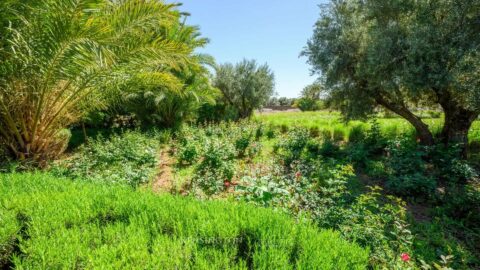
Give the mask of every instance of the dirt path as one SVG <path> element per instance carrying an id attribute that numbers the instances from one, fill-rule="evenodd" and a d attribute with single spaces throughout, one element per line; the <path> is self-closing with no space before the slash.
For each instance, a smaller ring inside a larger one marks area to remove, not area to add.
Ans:
<path id="1" fill-rule="evenodd" d="M 170 192 L 173 187 L 173 170 L 172 168 L 174 164 L 174 160 L 170 153 L 170 147 L 166 147 L 161 150 L 159 157 L 160 161 L 158 173 L 153 183 L 152 187 L 154 192 Z"/>

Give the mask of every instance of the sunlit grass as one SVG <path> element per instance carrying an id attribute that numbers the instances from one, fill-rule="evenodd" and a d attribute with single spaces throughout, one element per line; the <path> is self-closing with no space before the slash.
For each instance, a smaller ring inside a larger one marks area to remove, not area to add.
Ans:
<path id="1" fill-rule="evenodd" d="M 357 121 L 351 121 L 347 122 L 343 121 L 339 112 L 319 111 L 317 112 L 281 112 L 279 113 L 255 115 L 255 119 L 266 123 L 267 125 L 291 127 L 298 126 L 309 128 L 317 128 L 320 130 L 326 130 L 332 133 L 335 131 L 342 131 L 347 138 L 349 133 L 353 127 L 360 126 L 367 128 L 371 125 L 371 122 Z M 412 125 L 402 118 L 377 118 L 377 120 L 383 133 L 389 136 L 393 136 L 406 133 L 411 134 L 414 132 Z M 435 134 L 439 133 L 443 124 L 443 118 L 428 118 L 422 120 L 430 127 L 431 131 Z M 469 133 L 470 140 L 480 140 L 480 121 L 475 121 Z"/>

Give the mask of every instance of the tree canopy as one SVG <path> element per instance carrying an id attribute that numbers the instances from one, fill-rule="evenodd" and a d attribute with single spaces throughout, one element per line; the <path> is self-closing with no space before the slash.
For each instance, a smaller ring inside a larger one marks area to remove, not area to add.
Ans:
<path id="1" fill-rule="evenodd" d="M 159 1 L 127 0 L 122 1 L 94 0 L 75 1 L 69 0 L 24 1 L 10 0 L 0 4 L 0 9 L 9 15 L 1 19 L 1 32 L 6 38 L 1 40 L 0 95 L 0 144 L 6 146 L 15 158 L 41 160 L 58 155 L 62 150 L 68 138 L 63 135 L 62 130 L 77 121 L 91 109 L 101 107 L 105 95 L 123 97 L 121 90 L 130 85 L 157 90 L 151 100 L 156 102 L 167 96 L 198 98 L 202 93 L 192 94 L 209 82 L 199 57 L 194 54 L 194 49 L 205 44 L 206 40 L 199 37 L 197 29 L 185 25 L 182 15 L 173 4 L 165 4 Z"/>
<path id="2" fill-rule="evenodd" d="M 254 110 L 260 108 L 267 103 L 269 99 L 274 93 L 274 75 L 266 63 L 260 66 L 253 60 L 245 60 L 235 65 L 229 63 L 220 65 L 216 69 L 216 76 L 213 83 L 223 94 L 225 102 L 237 109 L 240 117 L 245 118 L 251 116 Z"/>
<path id="3" fill-rule="evenodd" d="M 466 143 L 468 131 L 472 123 L 478 116 L 480 92 L 479 84 L 480 64 L 480 1 L 463 0 L 455 1 L 446 0 L 436 1 L 390 0 L 334 0 L 327 7 L 323 8 L 319 19 L 316 24 L 313 36 L 309 41 L 302 55 L 307 56 L 314 72 L 320 75 L 331 100 L 347 119 L 368 117 L 373 114 L 376 106 L 383 106 L 409 121 L 416 129 L 421 141 L 426 144 L 432 144 L 434 139 L 429 127 L 412 111 L 416 106 L 434 104 L 440 105 L 445 115 L 445 123 L 440 137 L 445 143 L 455 142 Z"/>

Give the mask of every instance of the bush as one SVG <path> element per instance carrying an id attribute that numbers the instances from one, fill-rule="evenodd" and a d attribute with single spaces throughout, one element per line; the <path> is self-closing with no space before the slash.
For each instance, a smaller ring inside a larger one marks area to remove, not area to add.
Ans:
<path id="1" fill-rule="evenodd" d="M 334 141 L 336 142 L 340 142 L 345 140 L 345 130 L 341 128 L 335 128 L 333 131 L 332 136 Z"/>
<path id="2" fill-rule="evenodd" d="M 206 195 L 212 195 L 222 190 L 223 190 L 225 182 L 230 182 L 234 176 L 235 170 L 235 165 L 234 161 L 235 153 L 233 146 L 229 143 L 217 138 L 209 138 L 204 145 L 204 151 L 202 154 L 200 163 L 195 168 L 195 175 L 193 181 L 194 184 L 199 186 Z"/>
<path id="3" fill-rule="evenodd" d="M 310 136 L 315 138 L 320 136 L 320 129 L 316 126 L 312 127 L 310 127 L 309 132 L 310 132 Z"/>
<path id="4" fill-rule="evenodd" d="M 268 209 L 261 209 L 241 203 L 215 202 L 200 202 L 185 198 L 163 196 L 117 187 L 58 179 L 46 175 L 15 174 L 0 176 L 1 224 L 11 224 L 15 229 L 0 228 L 0 246 L 13 246 L 8 239 L 14 238 L 22 252 L 8 255 L 14 269 L 66 269 L 77 268 L 88 269 L 97 268 L 138 269 L 351 269 L 365 269 L 368 255 L 367 251 L 340 238 L 338 234 L 331 231 L 320 231 L 309 224 L 301 221 L 297 223 L 287 216 Z M 26 228 L 22 237 L 22 226 Z"/>
<path id="5" fill-rule="evenodd" d="M 316 111 L 322 109 L 323 105 L 323 103 L 319 100 L 304 97 L 302 98 L 297 99 L 294 105 L 296 107 L 302 111 Z"/>
<path id="6" fill-rule="evenodd" d="M 177 150 L 178 152 L 177 151 L 178 162 L 182 164 L 193 164 L 198 160 L 199 156 L 199 148 L 198 144 L 194 141 L 189 141 L 179 146 Z"/>
<path id="7" fill-rule="evenodd" d="M 363 126 L 359 125 L 352 127 L 351 129 L 348 136 L 348 142 L 351 143 L 359 143 L 364 141 L 366 136 Z"/>
<path id="8" fill-rule="evenodd" d="M 276 137 L 277 134 L 276 133 L 275 127 L 271 126 L 269 126 L 265 133 L 265 135 L 268 139 L 272 139 Z"/>
<path id="9" fill-rule="evenodd" d="M 277 151 L 279 157 L 284 164 L 287 168 L 293 161 L 300 159 L 301 155 L 302 155 L 307 144 L 310 139 L 309 131 L 303 128 L 302 128 L 294 129 L 281 138 L 279 142 L 276 144 L 275 148 Z"/>
<path id="10" fill-rule="evenodd" d="M 424 159 L 427 153 L 414 142 L 408 138 L 393 140 L 387 148 L 389 156 L 387 160 L 387 164 L 389 175 L 386 184 L 391 191 L 399 195 L 414 197 L 428 197 L 433 194 L 437 184 L 434 178 L 427 174 L 427 165 Z"/>
<path id="11" fill-rule="evenodd" d="M 107 140 L 102 137 L 90 141 L 86 144 L 80 147 L 77 152 L 67 159 L 52 163 L 51 172 L 58 176 L 65 176 L 77 179 L 86 179 L 91 181 L 106 182 L 113 184 L 127 184 L 134 187 L 149 181 L 155 172 L 157 161 L 157 151 L 159 147 L 160 141 L 155 134 L 146 134 L 136 131 L 128 131 L 122 134 L 112 136 Z"/>
<path id="12" fill-rule="evenodd" d="M 244 157 L 246 154 L 247 149 L 251 144 L 253 139 L 251 135 L 247 132 L 242 130 L 239 137 L 235 140 L 235 147 L 239 157 Z"/>
<path id="13" fill-rule="evenodd" d="M 285 174 L 283 169 L 274 164 L 269 174 L 253 176 L 247 176 L 241 179 L 242 184 L 236 187 L 236 195 L 238 199 L 254 203 L 258 205 L 278 208 L 300 217 L 308 216 L 317 223 L 320 227 L 339 230 L 345 238 L 367 247 L 371 250 L 370 265 L 373 269 L 403 269 L 409 265 L 400 260 L 400 254 L 405 252 L 412 254 L 412 235 L 407 227 L 405 204 L 399 199 L 392 197 L 384 198 L 381 193 L 381 189 L 377 187 L 355 199 L 346 186 L 352 181 L 354 176 L 352 167 L 348 165 L 339 165 L 334 162 L 312 161 L 308 163 L 293 163 L 291 173 Z"/>

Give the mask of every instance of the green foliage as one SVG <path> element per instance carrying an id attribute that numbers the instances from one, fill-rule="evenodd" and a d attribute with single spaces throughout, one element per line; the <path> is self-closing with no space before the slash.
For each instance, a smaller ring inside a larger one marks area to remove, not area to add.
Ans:
<path id="1" fill-rule="evenodd" d="M 199 146 L 194 142 L 188 141 L 181 145 L 177 148 L 178 154 L 177 152 L 178 160 L 181 164 L 193 164 L 198 160 L 199 156 Z"/>
<path id="2" fill-rule="evenodd" d="M 239 119 L 239 111 L 234 107 L 227 104 L 221 97 L 216 97 L 215 104 L 207 103 L 203 104 L 198 110 L 197 123 L 200 124 L 205 124 L 213 122 L 218 123 L 224 121 L 235 121 Z"/>
<path id="3" fill-rule="evenodd" d="M 318 100 L 313 99 L 309 98 L 303 97 L 298 99 L 297 99 L 294 105 L 296 107 L 302 111 L 316 111 L 322 109 L 322 102 Z"/>
<path id="4" fill-rule="evenodd" d="M 380 187 L 375 188 L 357 198 L 353 197 L 348 188 L 349 182 L 353 181 L 353 167 L 346 165 L 337 165 L 333 162 L 327 162 L 318 161 L 298 162 L 290 166 L 290 173 L 285 173 L 285 169 L 274 164 L 268 174 L 263 174 L 243 177 L 240 184 L 236 187 L 236 197 L 240 200 L 251 202 L 258 205 L 278 208 L 300 217 L 309 215 L 320 227 L 339 230 L 345 238 L 367 247 L 371 250 L 370 264 L 373 268 L 402 269 L 408 265 L 400 259 L 400 253 L 411 253 L 413 236 L 407 227 L 406 216 L 406 210 L 402 201 L 393 197 L 383 198 Z"/>
<path id="5" fill-rule="evenodd" d="M 261 152 L 262 146 L 258 140 L 263 136 L 263 131 L 259 123 L 244 121 L 237 123 L 222 123 L 218 125 L 208 125 L 204 127 L 197 127 L 185 126 L 178 134 L 176 148 L 176 154 L 179 164 L 193 165 L 194 169 L 194 174 L 191 180 L 193 185 L 191 187 L 193 192 L 197 192 L 196 188 L 199 187 L 200 191 L 209 196 L 219 193 L 225 190 L 227 185 L 233 180 L 235 174 L 236 160 L 245 159 L 245 161 L 250 161 Z"/>
<path id="6" fill-rule="evenodd" d="M 323 89 L 322 85 L 319 83 L 317 82 L 305 87 L 300 94 L 301 98 L 305 98 L 315 100 L 320 100 L 320 99 Z"/>
<path id="7" fill-rule="evenodd" d="M 176 76 L 176 72 L 182 72 L 198 63 L 197 58 L 193 56 L 193 50 L 206 41 L 196 37 L 196 31 L 191 35 L 181 31 L 193 31 L 182 22 L 181 15 L 174 5 L 156 1 L 140 1 L 136 0 L 118 1 L 95 0 L 81 1 L 47 1 L 8 1 L 9 15 L 15 23 L 7 29 L 2 18 L 0 33 L 5 33 L 8 38 L 8 46 L 3 46 L 3 38 L 1 43 L 0 92 L 0 143 L 8 145 L 10 153 L 19 160 L 32 159 L 39 162 L 56 157 L 60 154 L 66 141 L 59 133 L 65 128 L 82 119 L 91 110 L 105 107 L 108 98 L 121 96 L 118 90 L 135 82 L 145 85 L 158 85 L 171 91 L 180 91 L 179 86 L 188 85 L 187 80 L 182 81 Z M 193 37 L 184 41 L 178 36 Z"/>
<path id="8" fill-rule="evenodd" d="M 52 164 L 51 172 L 55 175 L 60 176 L 64 176 L 76 179 L 85 179 L 96 182 L 105 182 L 111 184 L 127 184 L 134 187 L 149 181 L 155 172 L 157 164 L 157 151 L 159 147 L 161 134 L 157 137 L 153 134 L 146 134 L 136 131 L 128 131 L 118 135 L 113 135 L 108 139 L 99 136 L 96 140 L 87 141 L 89 142 L 82 146 L 71 156 L 64 160 L 58 161 Z"/>
<path id="9" fill-rule="evenodd" d="M 223 98 L 225 103 L 235 108 L 238 112 L 240 118 L 245 118 L 250 117 L 255 109 L 258 109 L 265 105 L 273 94 L 274 88 L 274 75 L 267 64 L 260 66 L 254 61 L 244 60 L 236 65 L 228 64 L 220 65 L 216 67 L 216 75 L 213 83 L 223 94 Z"/>
<path id="10" fill-rule="evenodd" d="M 387 148 L 389 157 L 387 160 L 387 164 L 389 173 L 389 177 L 386 184 L 389 189 L 397 194 L 404 196 L 421 197 L 428 197 L 432 195 L 438 183 L 427 172 L 427 168 L 425 160 L 426 152 L 413 141 L 408 138 L 392 141 Z"/>
<path id="11" fill-rule="evenodd" d="M 354 0 L 336 1 L 324 6 L 315 27 L 313 35 L 302 54 L 307 57 L 315 72 L 320 76 L 330 103 L 340 110 L 346 118 L 365 118 L 374 114 L 379 105 L 404 118 L 414 125 L 423 143 L 432 145 L 433 137 L 427 125 L 413 113 L 415 107 L 423 106 L 432 107 L 442 107 L 445 115 L 444 128 L 441 135 L 445 141 L 466 143 L 466 135 L 472 123 L 478 116 L 479 96 L 478 87 L 479 83 L 478 76 L 480 68 L 479 54 L 477 48 L 480 44 L 480 38 L 478 34 L 478 17 L 480 6 L 477 1 L 426 1 L 394 0 L 386 2 L 382 0 L 374 0 L 367 2 Z"/>
<path id="12" fill-rule="evenodd" d="M 348 135 L 348 142 L 351 143 L 359 143 L 363 142 L 366 136 L 365 131 L 363 126 L 359 125 L 354 127 L 350 130 L 350 131 Z"/>
<path id="13" fill-rule="evenodd" d="M 276 151 L 279 158 L 286 167 L 288 167 L 295 161 L 300 159 L 303 154 L 309 140 L 310 140 L 310 136 L 308 130 L 301 128 L 297 128 L 290 131 L 281 138 L 275 146 Z"/>
<path id="14" fill-rule="evenodd" d="M 203 104 L 214 104 L 216 96 L 220 94 L 210 85 L 209 72 L 204 65 L 208 64 L 213 65 L 213 61 L 209 57 L 196 55 L 192 57 L 192 61 L 180 69 L 174 72 L 174 79 L 167 77 L 154 84 L 150 82 L 145 83 L 144 78 L 141 77 L 128 83 L 124 86 L 122 100 L 113 106 L 128 113 L 134 113 L 141 121 L 144 126 L 178 127 L 184 122 L 188 121 L 193 122 L 197 117 L 197 112 Z M 198 39 L 199 32 L 196 28 L 188 26 L 183 26 L 174 31 L 178 37 L 182 37 L 182 42 L 193 43 L 198 47 L 202 46 L 207 42 L 203 39 Z M 171 80 L 178 85 L 169 85 L 165 82 Z"/>
<path id="15" fill-rule="evenodd" d="M 20 247 L 21 253 L 6 254 L 11 263 L 0 267 L 27 268 L 94 268 L 155 269 L 269 269 L 273 267 L 277 269 L 365 269 L 368 255 L 367 251 L 340 238 L 338 234 L 331 231 L 320 231 L 304 221 L 295 222 L 285 215 L 239 203 L 218 202 L 200 202 L 185 198 L 162 196 L 116 187 L 65 180 L 39 174 L 0 175 L 0 223 L 8 226 L 0 226 L 0 246 L 15 249 Z"/>
<path id="16" fill-rule="evenodd" d="M 204 193 L 208 195 L 212 195 L 223 189 L 225 182 L 230 182 L 235 174 L 235 164 L 233 160 L 235 156 L 235 150 L 232 144 L 216 138 L 208 138 L 204 144 L 200 162 L 195 169 L 195 176 L 193 180 L 194 184 L 199 186 Z"/>

